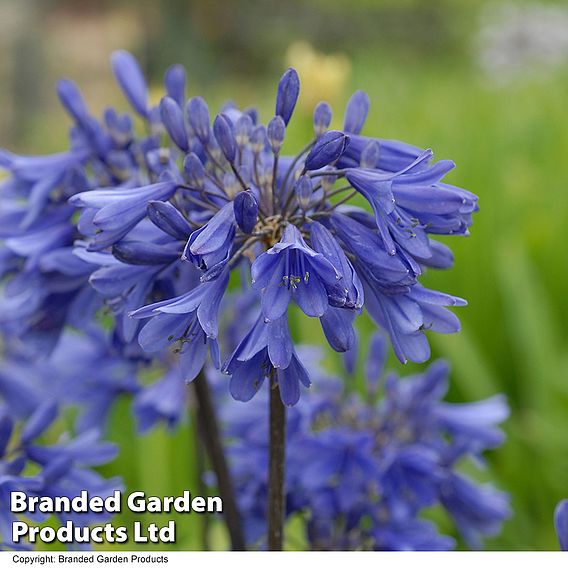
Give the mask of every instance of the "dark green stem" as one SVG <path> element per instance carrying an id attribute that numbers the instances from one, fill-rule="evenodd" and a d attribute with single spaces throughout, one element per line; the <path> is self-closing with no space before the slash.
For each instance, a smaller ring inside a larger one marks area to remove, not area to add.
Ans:
<path id="1" fill-rule="evenodd" d="M 245 549 L 245 543 L 239 514 L 234 493 L 232 481 L 222 445 L 220 431 L 208 383 L 202 370 L 199 375 L 192 383 L 197 402 L 197 417 L 200 433 L 212 467 L 216 475 L 219 493 L 223 503 L 223 515 L 230 537 L 232 549 L 241 551 Z"/>
<path id="2" fill-rule="evenodd" d="M 283 532 L 285 513 L 285 450 L 286 428 L 286 409 L 281 400 L 278 385 L 276 382 L 270 386 L 269 462 L 268 511 L 268 551 L 281 551 L 283 547 Z"/>

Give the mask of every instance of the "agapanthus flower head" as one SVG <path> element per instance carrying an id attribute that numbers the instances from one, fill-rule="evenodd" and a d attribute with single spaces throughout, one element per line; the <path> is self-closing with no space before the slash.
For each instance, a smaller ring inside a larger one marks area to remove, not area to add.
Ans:
<path id="1" fill-rule="evenodd" d="M 305 522 L 305 537 L 311 549 L 322 550 L 447 550 L 455 547 L 455 539 L 440 533 L 435 523 L 425 520 L 423 513 L 432 506 L 442 507 L 453 521 L 458 532 L 471 547 L 481 548 L 484 538 L 496 535 L 510 514 L 509 497 L 491 485 L 479 483 L 461 472 L 464 460 L 478 465 L 483 453 L 504 441 L 500 425 L 509 414 L 505 398 L 499 395 L 482 401 L 458 404 L 442 401 L 448 387 L 448 365 L 441 361 L 434 362 L 425 373 L 403 378 L 383 374 L 385 352 L 381 337 L 373 337 L 366 365 L 370 377 L 380 384 L 364 397 L 345 393 L 340 379 L 326 374 L 320 364 L 321 353 L 299 345 L 298 352 L 314 378 L 314 387 L 301 404 L 289 411 L 287 421 L 286 516 L 301 515 Z M 219 397 L 239 503 L 249 544 L 264 547 L 266 509 L 261 506 L 267 495 L 267 478 L 262 474 L 268 461 L 267 394 L 264 390 L 244 411 L 226 401 L 221 391 Z"/>
<path id="2" fill-rule="evenodd" d="M 0 396 L 0 550 L 29 549 L 28 543 L 13 542 L 12 523 L 17 520 L 17 515 L 11 511 L 10 496 L 12 491 L 25 491 L 27 495 L 42 497 L 53 497 L 57 495 L 78 496 L 84 489 L 92 496 L 98 495 L 105 498 L 121 487 L 120 479 L 105 479 L 90 468 L 108 463 L 116 456 L 117 448 L 112 444 L 100 440 L 100 433 L 96 430 L 90 430 L 73 438 L 68 435 L 62 435 L 57 443 L 50 445 L 40 443 L 41 438 L 59 416 L 60 408 L 54 401 L 46 401 L 38 404 L 25 420 L 17 416 Z M 61 523 L 71 518 L 79 527 L 104 521 L 110 515 L 89 510 L 84 513 L 71 515 L 64 513 L 55 515 Z M 33 522 L 44 522 L 50 515 L 43 513 L 34 513 L 29 516 Z"/>
<path id="3" fill-rule="evenodd" d="M 135 58 L 122 50 L 111 57 L 114 74 L 135 115 L 107 109 L 100 120 L 90 113 L 77 87 L 68 80 L 59 84 L 59 97 L 73 121 L 70 151 L 37 159 L 1 153 L 0 164 L 12 174 L 3 185 L 1 234 L 7 249 L 1 259 L 4 278 L 0 320 L 20 335 L 51 337 L 54 344 L 67 323 L 82 328 L 103 305 L 111 310 L 119 335 L 126 344 L 137 339 L 155 354 L 173 344 L 182 357 L 183 374 L 188 381 L 196 376 L 208 350 L 219 363 L 216 344 L 217 310 L 232 275 L 256 293 L 263 314 L 241 343 L 271 336 L 276 322 L 287 318 L 290 306 L 297 304 L 307 317 L 319 318 L 328 343 L 337 351 L 348 352 L 357 341 L 352 323 L 365 310 L 389 337 L 400 360 L 426 361 L 430 354 L 425 331 L 449 333 L 459 330 L 458 318 L 444 308 L 465 304 L 461 299 L 422 288 L 418 281 L 425 268 L 448 268 L 453 261 L 450 249 L 434 240 L 435 235 L 466 235 L 478 203 L 474 194 L 442 181 L 454 165 L 448 160 L 433 162 L 433 152 L 395 141 L 361 135 L 370 105 L 369 96 L 358 90 L 347 104 L 342 130 L 330 130 L 332 111 L 327 103 L 319 103 L 314 112 L 314 135 L 297 155 L 284 155 L 283 145 L 300 91 L 299 76 L 289 68 L 278 83 L 274 116 L 263 126 L 255 109 L 240 110 L 231 102 L 214 114 L 199 95 L 186 100 L 184 68 L 173 66 L 165 74 L 165 96 L 157 107 L 150 106 L 146 81 Z M 276 365 L 268 342 L 255 340 L 246 355 L 225 354 L 227 373 L 255 362 L 259 383 L 251 383 L 239 396 L 247 399 L 264 377 L 280 381 L 290 374 L 287 405 L 297 401 L 296 383 L 310 384 L 294 356 L 279 357 Z M 373 213 L 348 202 L 361 194 Z M 145 135 L 138 135 L 138 121 L 146 122 Z"/>

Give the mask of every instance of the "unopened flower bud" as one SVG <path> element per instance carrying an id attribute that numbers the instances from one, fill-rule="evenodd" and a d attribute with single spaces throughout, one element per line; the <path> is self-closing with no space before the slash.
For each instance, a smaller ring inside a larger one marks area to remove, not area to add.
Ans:
<path id="1" fill-rule="evenodd" d="M 148 87 L 139 64 L 135 57 L 127 51 L 120 50 L 113 53 L 111 57 L 111 63 L 114 75 L 128 101 L 139 114 L 144 117 L 148 117 Z"/>
<path id="2" fill-rule="evenodd" d="M 204 167 L 198 156 L 194 153 L 189 153 L 184 160 L 183 167 L 185 176 L 191 186 L 201 190 L 204 186 L 205 176 Z"/>
<path id="3" fill-rule="evenodd" d="M 69 114 L 80 124 L 86 124 L 89 118 L 89 114 L 81 93 L 77 85 L 73 82 L 64 78 L 57 83 L 57 92 L 61 102 Z"/>
<path id="4" fill-rule="evenodd" d="M 266 128 L 264 125 L 254 126 L 250 136 L 250 140 L 252 151 L 256 154 L 258 154 L 264 150 L 267 141 L 267 137 Z"/>
<path id="5" fill-rule="evenodd" d="M 353 134 L 359 134 L 363 126 L 368 114 L 370 103 L 369 96 L 364 91 L 360 90 L 355 92 L 349 100 L 346 107 L 344 125 L 344 131 Z"/>
<path id="6" fill-rule="evenodd" d="M 127 114 L 119 115 L 114 109 L 109 107 L 104 112 L 104 121 L 112 137 L 119 146 L 125 146 L 132 138 L 132 118 Z"/>
<path id="7" fill-rule="evenodd" d="M 233 133 L 232 126 L 228 118 L 222 114 L 216 116 L 213 126 L 214 135 L 224 156 L 230 163 L 234 162 L 236 151 L 235 139 Z"/>
<path id="8" fill-rule="evenodd" d="M 285 134 L 285 123 L 283 119 L 279 116 L 275 116 L 268 124 L 267 131 L 267 136 L 273 152 L 278 155 L 284 140 Z"/>
<path id="9" fill-rule="evenodd" d="M 288 124 L 293 112 L 299 95 L 300 83 L 298 75 L 295 69 L 289 68 L 283 75 L 279 83 L 277 93 L 275 114 L 281 117 L 286 125 Z"/>
<path id="10" fill-rule="evenodd" d="M 309 208 L 313 192 L 313 188 L 311 178 L 307 175 L 302 175 L 295 183 L 294 189 L 298 203 L 302 210 L 306 211 Z"/>
<path id="11" fill-rule="evenodd" d="M 380 149 L 379 144 L 377 140 L 370 140 L 366 145 L 362 151 L 360 159 L 360 164 L 362 168 L 367 168 L 372 169 L 376 168 L 379 159 Z"/>
<path id="12" fill-rule="evenodd" d="M 184 122 L 183 113 L 177 102 L 173 98 L 166 96 L 160 101 L 160 113 L 162 121 L 166 130 L 173 141 L 182 151 L 187 152 L 189 148 L 187 134 Z"/>
<path id="13" fill-rule="evenodd" d="M 326 176 L 322 176 L 321 179 L 321 184 L 322 188 L 325 192 L 329 192 L 333 187 L 337 180 L 337 176 L 332 175 L 328 175 Z"/>
<path id="14" fill-rule="evenodd" d="M 315 136 L 318 138 L 327 131 L 331 122 L 332 114 L 332 110 L 328 103 L 324 102 L 320 102 L 314 109 L 313 118 L 313 123 Z"/>
<path id="15" fill-rule="evenodd" d="M 186 108 L 186 112 L 189 124 L 193 132 L 202 144 L 207 144 L 210 136 L 210 119 L 208 106 L 202 97 L 194 97 L 188 101 Z"/>
<path id="16" fill-rule="evenodd" d="M 246 107 L 248 108 L 244 109 L 243 114 L 248 115 L 251 119 L 253 126 L 256 126 L 258 122 L 258 112 L 256 108 L 254 107 Z"/>
<path id="17" fill-rule="evenodd" d="M 258 203 L 254 195 L 249 191 L 243 191 L 238 193 L 234 201 L 234 212 L 236 221 L 240 229 L 246 234 L 251 234 L 258 220 Z"/>
<path id="18" fill-rule="evenodd" d="M 186 72 L 183 66 L 179 64 L 174 64 L 167 69 L 164 78 L 165 87 L 168 95 L 176 101 L 181 109 L 185 103 Z"/>
<path id="19" fill-rule="evenodd" d="M 331 130 L 322 135 L 313 146 L 305 160 L 305 168 L 308 170 L 318 170 L 331 163 L 335 162 L 344 152 L 349 142 L 349 137 L 342 132 Z"/>
<path id="20" fill-rule="evenodd" d="M 252 130 L 253 124 L 251 117 L 247 114 L 243 114 L 237 121 L 235 125 L 235 140 L 238 146 L 241 147 L 245 146 L 249 142 L 249 138 Z"/>

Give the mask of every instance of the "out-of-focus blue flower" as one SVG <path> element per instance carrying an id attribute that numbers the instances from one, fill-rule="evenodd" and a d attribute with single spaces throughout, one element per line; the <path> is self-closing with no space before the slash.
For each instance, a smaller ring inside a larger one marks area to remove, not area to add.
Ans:
<path id="1" fill-rule="evenodd" d="M 144 389 L 139 391 L 134 400 L 133 410 L 138 422 L 138 430 L 143 433 L 151 429 L 156 423 L 164 421 L 171 430 L 179 423 L 187 408 L 186 401 L 185 382 L 178 366 L 169 370 L 163 377 Z"/>
<path id="2" fill-rule="evenodd" d="M 118 82 L 126 97 L 135 110 L 142 116 L 147 116 L 148 112 L 148 88 L 142 72 L 136 59 L 129 53 L 123 50 L 114 53 L 111 59 L 113 71 Z"/>
<path id="3" fill-rule="evenodd" d="M 10 510 L 10 496 L 12 491 L 24 491 L 28 496 L 51 497 L 64 495 L 72 498 L 85 490 L 92 496 L 107 497 L 122 486 L 119 479 L 104 479 L 89 467 L 106 464 L 116 456 L 117 448 L 112 444 L 100 441 L 100 435 L 95 429 L 73 438 L 63 434 L 55 444 L 39 444 L 40 439 L 58 416 L 58 406 L 52 401 L 39 404 L 26 420 L 18 420 L 0 397 L 0 550 L 28 549 L 28 544 L 14 543 L 12 539 L 12 523 L 17 520 L 17 515 Z M 71 518 L 79 526 L 99 523 L 108 518 L 108 514 L 90 511 L 80 514 L 56 514 L 61 523 Z M 27 518 L 34 522 L 43 522 L 49 515 L 41 513 L 30 513 Z"/>
<path id="4" fill-rule="evenodd" d="M 559 502 L 554 513 L 554 523 L 560 547 L 562 551 L 568 551 L 568 500 L 565 499 Z"/>
<path id="5" fill-rule="evenodd" d="M 305 535 L 310 547 L 317 550 L 446 550 L 455 547 L 454 538 L 439 533 L 435 524 L 422 518 L 422 512 L 435 505 L 444 508 L 455 522 L 456 529 L 471 547 L 480 548 L 484 537 L 494 536 L 511 513 L 507 495 L 489 485 L 482 485 L 460 473 L 462 462 L 469 459 L 475 465 L 484 451 L 495 447 L 504 440 L 499 425 L 508 415 L 507 402 L 500 396 L 469 404 L 455 404 L 442 401 L 448 387 L 448 366 L 437 361 L 423 374 L 405 378 L 388 375 L 378 400 L 371 402 L 343 393 L 340 381 L 324 376 L 316 358 L 302 350 L 301 354 L 312 374 L 318 375 L 313 389 L 301 405 L 288 412 L 286 477 L 288 517 L 300 513 L 306 521 Z M 249 542 L 262 547 L 265 536 L 265 522 L 266 476 L 260 475 L 268 461 L 267 390 L 262 390 L 246 410 L 222 402 L 222 413 L 241 513 Z M 384 358 L 384 343 L 377 337 L 372 340 L 367 366 L 375 382 L 381 377 Z"/>
<path id="6" fill-rule="evenodd" d="M 321 102 L 315 107 L 313 115 L 314 133 L 318 138 L 326 132 L 331 122 L 332 115 L 332 111 L 330 105 L 324 102 Z"/>

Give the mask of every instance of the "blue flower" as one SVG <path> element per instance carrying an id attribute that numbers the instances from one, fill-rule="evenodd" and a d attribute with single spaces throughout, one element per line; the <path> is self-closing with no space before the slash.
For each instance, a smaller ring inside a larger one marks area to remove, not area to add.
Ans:
<path id="1" fill-rule="evenodd" d="M 11 491 L 25 491 L 28 496 L 47 497 L 64 496 L 75 497 L 85 490 L 92 496 L 107 497 L 121 486 L 119 479 L 105 479 L 89 468 L 94 465 L 106 464 L 116 456 L 117 446 L 99 440 L 99 432 L 91 431 L 73 439 L 63 436 L 60 442 L 50 446 L 39 445 L 39 439 L 51 425 L 58 416 L 58 406 L 53 402 L 40 403 L 26 421 L 17 421 L 0 399 L 0 550 L 18 550 L 30 548 L 27 543 L 15 543 L 12 539 L 12 523 L 18 519 L 9 506 Z M 109 515 L 88 511 L 81 514 L 56 514 L 62 524 L 70 518 L 80 526 L 99 523 Z M 49 515 L 41 513 L 28 514 L 31 521 L 38 523 L 45 521 Z"/>
<path id="2" fill-rule="evenodd" d="M 40 374 L 44 384 L 49 383 L 52 393 L 65 404 L 77 406 L 79 410 L 75 426 L 77 432 L 82 433 L 89 431 L 104 431 L 112 406 L 120 396 L 134 394 L 139 390 L 138 373 L 140 361 L 120 351 L 109 336 L 101 330 L 94 328 L 83 334 L 65 332 L 47 362 L 41 366 Z"/>
<path id="3" fill-rule="evenodd" d="M 330 300 L 334 301 L 345 302 L 347 290 L 341 281 L 342 276 L 328 259 L 308 246 L 298 229 L 293 225 L 288 225 L 284 230 L 281 240 L 270 249 L 258 257 L 252 265 L 252 284 L 255 289 L 263 290 L 262 303 L 263 312 L 267 320 L 272 321 L 282 317 L 287 310 L 290 301 L 293 297 L 306 315 L 313 317 L 321 317 L 327 310 Z"/>
<path id="4" fill-rule="evenodd" d="M 425 165 L 432 157 L 433 153 L 429 150 L 424 152 L 410 165 L 395 173 L 383 173 L 377 170 L 358 169 L 348 170 L 346 176 L 348 180 L 369 202 L 373 209 L 379 233 L 389 254 L 395 254 L 397 245 L 405 249 L 417 259 L 427 259 L 430 255 L 426 233 L 455 234 L 465 234 L 471 222 L 471 213 L 476 209 L 476 198 L 463 190 L 439 183 L 440 179 L 455 166 L 453 162 L 441 161 L 432 166 Z"/>
<path id="5" fill-rule="evenodd" d="M 98 232 L 89 246 L 90 250 L 97 251 L 102 250 L 117 242 L 131 232 L 134 227 L 146 217 L 148 204 L 152 201 L 165 201 L 173 195 L 177 187 L 173 181 L 165 181 L 147 186 L 134 189 L 130 188 L 121 190 L 114 189 L 103 189 L 79 193 L 71 198 L 70 202 L 78 207 L 89 208 L 89 212 L 92 216 L 92 223 Z"/>
<path id="6" fill-rule="evenodd" d="M 186 382 L 194 380 L 204 365 L 208 350 L 216 367 L 220 366 L 217 339 L 218 325 L 217 321 L 219 306 L 228 283 L 228 272 L 224 271 L 216 280 L 203 283 L 181 296 L 151 304 L 130 313 L 133 318 L 151 318 L 141 330 L 139 336 L 139 343 L 144 350 L 151 352 L 159 352 L 176 343 L 181 357 L 181 365 L 183 376 Z"/>
<path id="7" fill-rule="evenodd" d="M 183 252 L 182 259 L 191 261 L 196 266 L 204 271 L 204 278 L 215 277 L 228 261 L 233 244 L 236 231 L 236 225 L 233 202 L 222 207 L 203 227 L 193 232 L 190 236 Z"/>
<path id="8" fill-rule="evenodd" d="M 169 429 L 173 429 L 179 423 L 187 408 L 185 388 L 185 383 L 179 368 L 172 368 L 167 371 L 162 378 L 138 392 L 134 400 L 133 411 L 138 423 L 138 429 L 141 433 L 145 433 L 161 421 L 165 422 Z"/>
<path id="9" fill-rule="evenodd" d="M 441 502 L 453 518 L 458 528 L 471 547 L 480 549 L 483 537 L 495 537 L 499 532 L 503 521 L 509 517 L 511 513 L 508 495 L 490 486 L 479 486 L 464 476 L 455 473 L 449 475 L 441 485 L 440 496 Z"/>
<path id="10" fill-rule="evenodd" d="M 121 50 L 110 58 L 115 77 L 136 116 L 107 108 L 100 119 L 90 111 L 77 86 L 66 79 L 57 84 L 60 101 L 73 121 L 68 150 L 51 156 L 32 157 L 0 152 L 0 165 L 11 174 L 3 183 L 0 237 L 5 245 L 0 256 L 0 272 L 3 282 L 0 323 L 4 334 L 35 342 L 44 354 L 55 348 L 68 324 L 84 332 L 102 307 L 111 308 L 113 336 L 126 346 L 136 339 L 159 360 L 163 349 L 177 341 L 188 381 L 198 373 L 209 349 L 219 362 L 216 322 L 229 277 L 259 297 L 264 325 L 285 321 L 292 299 L 308 317 L 318 317 L 329 345 L 337 351 L 349 353 L 356 343 L 355 318 L 366 311 L 388 335 L 400 360 L 426 361 L 430 354 L 426 332 L 452 333 L 459 330 L 459 321 L 446 307 L 465 305 L 459 298 L 423 289 L 419 281 L 425 268 L 447 269 L 453 264 L 451 249 L 435 240 L 435 235 L 466 235 L 477 207 L 477 196 L 443 181 L 454 165 L 450 160 L 433 161 L 433 153 L 405 143 L 360 135 L 369 110 L 369 96 L 358 90 L 347 103 L 342 130 L 329 130 L 333 110 L 324 102 L 314 109 L 314 132 L 297 154 L 285 155 L 283 143 L 299 96 L 299 78 L 294 68 L 285 71 L 277 88 L 274 116 L 263 125 L 255 108 L 241 110 L 233 104 L 225 104 L 212 123 L 208 105 L 200 96 L 185 101 L 186 76 L 182 66 L 169 67 L 164 77 L 165 95 L 158 106 L 150 106 L 147 83 L 135 57 Z M 294 402 L 307 376 L 293 355 L 282 365 L 263 350 L 238 361 L 237 367 L 259 365 L 255 377 L 277 374 L 289 390 L 285 400 Z M 207 316 L 197 278 L 214 297 L 214 307 Z M 358 193 L 365 197 L 373 213 L 349 204 Z M 249 397 L 251 382 L 238 397 Z M 141 314 L 152 319 L 141 327 Z"/>
<path id="11" fill-rule="evenodd" d="M 555 527 L 561 550 L 564 551 L 568 551 L 568 500 L 563 500 L 558 503 L 554 513 L 554 523 Z"/>
<path id="12" fill-rule="evenodd" d="M 307 371 L 295 351 L 288 327 L 287 315 L 267 323 L 260 317 L 243 339 L 223 367 L 223 371 L 231 375 L 230 386 L 230 392 L 235 399 L 245 402 L 253 398 L 263 384 L 265 378 L 271 377 L 274 372 L 282 401 L 286 406 L 294 406 L 300 398 L 300 384 L 309 387 L 311 383 Z"/>
<path id="13" fill-rule="evenodd" d="M 304 349 L 298 350 L 316 379 L 310 393 L 306 394 L 302 403 L 287 412 L 286 509 L 288 517 L 300 513 L 306 519 L 305 536 L 312 550 L 447 550 L 455 547 L 454 538 L 440 533 L 436 524 L 425 520 L 422 514 L 435 504 L 445 509 L 468 544 L 476 548 L 480 546 L 484 537 L 494 536 L 510 514 L 508 496 L 489 485 L 482 485 L 458 472 L 464 459 L 478 463 L 482 453 L 504 441 L 499 425 L 507 416 L 507 406 L 502 396 L 467 404 L 452 404 L 442 400 L 448 388 L 448 366 L 442 362 L 435 363 L 423 374 L 402 378 L 391 375 L 385 381 L 383 375 L 384 342 L 378 354 L 372 351 L 367 366 L 384 388 L 375 390 L 368 401 L 342 391 L 341 382 L 325 374 L 312 354 Z M 267 391 L 263 388 L 244 411 L 227 403 L 222 390 L 218 390 L 240 510 L 250 545 L 263 547 L 266 510 L 261 506 L 267 495 L 266 465 L 268 460 Z M 241 366 L 261 347 L 260 356 L 267 357 L 265 344 L 272 325 L 259 321 L 235 353 L 231 364 Z M 245 371 L 237 384 L 240 389 L 249 375 Z M 237 393 L 255 394 L 255 387 Z M 377 338 L 370 345 L 377 347 Z"/>

